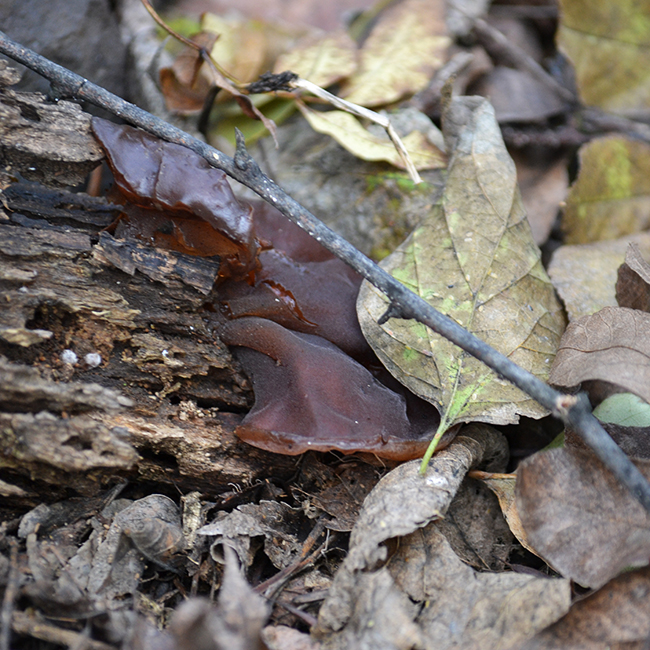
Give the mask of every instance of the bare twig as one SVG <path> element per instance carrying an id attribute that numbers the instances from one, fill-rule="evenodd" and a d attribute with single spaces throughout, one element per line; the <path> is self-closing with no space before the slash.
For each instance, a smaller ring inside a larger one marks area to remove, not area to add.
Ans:
<path id="1" fill-rule="evenodd" d="M 70 97 L 90 102 L 163 139 L 185 146 L 253 191 L 314 237 L 326 248 L 352 267 L 388 297 L 391 305 L 384 316 L 417 320 L 454 343 L 524 391 L 579 433 L 606 467 L 626 486 L 650 513 L 650 486 L 639 470 L 613 441 L 593 415 L 586 395 L 568 396 L 557 391 L 464 329 L 450 318 L 440 313 L 322 223 L 264 174 L 245 149 L 243 136 L 237 132 L 237 149 L 233 159 L 171 125 L 9 39 L 4 33 L 0 32 L 0 52 L 30 68 L 48 79 L 61 97 Z"/>
<path id="2" fill-rule="evenodd" d="M 425 114 L 430 115 L 435 111 L 439 111 L 441 100 L 441 92 L 444 85 L 449 79 L 454 78 L 462 72 L 471 64 L 475 57 L 471 52 L 461 51 L 453 55 L 451 59 L 436 71 L 428 86 L 409 100 L 408 104 L 414 107 Z"/>
<path id="3" fill-rule="evenodd" d="M 508 64 L 528 73 L 571 106 L 577 104 L 577 99 L 573 93 L 559 83 L 538 63 L 523 50 L 509 40 L 502 32 L 488 24 L 485 20 L 478 18 L 473 21 L 474 33 L 491 56 L 503 60 Z"/>
<path id="4" fill-rule="evenodd" d="M 18 544 L 16 538 L 9 538 L 10 547 L 9 570 L 0 616 L 0 650 L 10 650 L 11 624 L 15 603 L 18 593 L 20 575 L 18 563 Z"/>
<path id="5" fill-rule="evenodd" d="M 45 621 L 24 612 L 14 612 L 12 619 L 12 626 L 15 631 L 20 634 L 29 636 L 55 644 L 71 648 L 77 647 L 83 643 L 88 650 L 115 650 L 115 646 L 99 641 L 87 638 L 81 633 L 57 627 Z"/>

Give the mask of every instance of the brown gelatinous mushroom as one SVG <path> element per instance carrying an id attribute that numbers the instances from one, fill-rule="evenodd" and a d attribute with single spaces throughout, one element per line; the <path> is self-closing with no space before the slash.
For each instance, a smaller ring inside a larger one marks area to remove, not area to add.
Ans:
<path id="1" fill-rule="evenodd" d="M 168 231 L 161 230 L 161 235 L 170 235 L 179 249 L 196 254 L 201 254 L 202 239 L 209 238 L 212 243 L 211 254 L 220 254 L 224 268 L 223 275 L 232 273 L 243 278 L 256 268 L 259 247 L 255 237 L 250 205 L 239 202 L 233 193 L 223 172 L 212 167 L 202 158 L 182 146 L 166 142 L 137 129 L 93 117 L 92 124 L 93 131 L 105 151 L 118 188 L 127 200 L 142 209 L 153 210 L 158 220 L 164 216 Z M 127 211 L 131 222 L 131 232 L 147 239 L 151 226 L 141 211 Z M 202 229 L 197 223 L 196 216 L 210 227 Z"/>
<path id="2" fill-rule="evenodd" d="M 240 438 L 251 445 L 279 454 L 296 455 L 310 450 L 323 451 L 337 450 L 344 453 L 365 452 L 387 459 L 402 461 L 422 457 L 439 422 L 439 416 L 431 405 L 424 403 L 424 416 L 421 412 L 415 421 L 410 421 L 405 398 L 377 381 L 369 371 L 328 341 L 318 336 L 291 331 L 274 322 L 260 318 L 240 318 L 225 323 L 220 334 L 223 341 L 238 348 L 236 353 L 252 382 L 255 394 L 255 404 L 236 431 Z M 453 435 L 443 441 L 442 447 L 450 442 Z"/>
<path id="3" fill-rule="evenodd" d="M 360 329 L 356 312 L 356 301 L 362 277 L 347 265 L 333 255 L 306 232 L 283 216 L 277 209 L 265 203 L 255 202 L 252 207 L 256 233 L 264 249 L 259 256 L 260 267 L 254 287 L 241 283 L 223 289 L 221 297 L 231 319 L 249 316 L 267 318 L 295 331 L 322 336 L 358 360 L 365 362 L 376 359 Z"/>
<path id="4" fill-rule="evenodd" d="M 259 259 L 261 266 L 254 288 L 241 283 L 234 295 L 223 301 L 231 318 L 251 316 L 267 318 L 295 331 L 321 336 L 339 347 L 356 359 L 363 360 L 374 357 L 359 325 L 355 305 L 362 278 L 340 260 L 334 259 L 318 262 L 296 262 L 277 250 L 272 249 L 261 252 Z"/>
<path id="5" fill-rule="evenodd" d="M 264 201 L 253 201 L 251 204 L 253 208 L 253 218 L 257 237 L 263 244 L 268 241 L 269 246 L 283 253 L 288 257 L 298 262 L 320 262 L 333 259 L 338 259 L 323 246 L 313 237 L 297 225 L 292 222 L 274 207 Z"/>

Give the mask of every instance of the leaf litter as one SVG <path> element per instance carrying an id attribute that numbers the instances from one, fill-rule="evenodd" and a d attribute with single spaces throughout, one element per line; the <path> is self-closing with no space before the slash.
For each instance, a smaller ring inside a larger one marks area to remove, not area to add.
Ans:
<path id="1" fill-rule="evenodd" d="M 633 564 L 642 563 L 647 523 L 637 523 L 626 505 L 615 500 L 601 468 L 584 459 L 585 450 L 576 449 L 567 431 L 567 449 L 543 452 L 552 456 L 541 477 L 521 500 L 523 517 L 553 510 L 542 498 L 558 477 L 563 488 L 579 494 L 558 497 L 579 514 L 584 496 L 566 467 L 569 454 L 580 457 L 572 471 L 590 476 L 601 490 L 603 517 L 620 522 L 619 529 L 632 530 L 625 540 L 627 546 L 617 539 L 621 531 L 603 525 L 604 547 L 591 539 L 588 554 L 572 543 L 568 559 L 561 553 L 558 562 L 567 567 L 564 578 L 481 573 L 476 570 L 486 553 L 480 552 L 474 570 L 450 527 L 437 521 L 440 515 L 454 513 L 448 502 L 468 468 L 477 462 L 482 453 L 468 451 L 484 435 L 491 439 L 486 448 L 494 452 L 501 447 L 485 427 L 468 427 L 454 444 L 433 460 L 434 486 L 447 493 L 443 499 L 415 489 L 410 495 L 407 470 L 415 476 L 415 463 L 406 464 L 396 470 L 397 481 L 386 496 L 381 497 L 383 486 L 371 494 L 357 521 L 347 557 L 323 608 L 321 624 L 327 623 L 325 616 L 330 609 L 345 623 L 333 633 L 326 630 L 321 640 L 329 647 L 434 647 L 459 647 L 552 647 L 559 642 L 571 647 L 601 647 L 594 644 L 642 641 L 647 637 L 647 597 L 647 570 L 641 569 L 614 577 L 621 568 L 616 562 L 593 568 L 585 555 L 606 553 L 614 539 L 614 553 Z M 155 648 L 196 647 L 198 636 L 208 639 L 209 647 L 258 647 L 261 643 L 260 631 L 268 611 L 247 587 L 233 560 L 226 557 L 227 566 L 220 595 L 221 620 L 207 601 L 189 601 L 182 617 L 176 611 L 169 633 L 159 632 L 139 618 L 140 642 L 146 647 L 145 639 L 156 639 Z M 296 514 L 285 504 L 270 507 L 263 501 L 251 510 L 242 507 L 231 514 L 246 512 L 253 517 L 240 535 L 263 539 L 267 558 L 271 559 L 273 546 L 289 545 L 289 554 L 297 552 L 299 542 L 293 537 L 283 537 L 282 529 L 267 521 L 283 517 L 274 510 Z M 119 529 L 120 552 L 131 546 L 154 563 L 182 542 L 175 514 L 173 523 L 164 519 L 162 539 L 172 542 L 150 551 L 146 525 L 139 533 L 132 523 Z M 576 574 L 596 586 L 611 578 L 600 590 L 578 603 L 565 615 L 571 601 L 567 578 Z M 630 258 L 629 268 L 637 275 L 624 279 L 638 302 L 623 305 L 636 310 L 643 300 L 643 260 Z M 626 426 L 613 422 L 625 432 L 611 430 L 615 437 L 628 434 L 629 454 L 648 457 L 637 443 L 646 426 Z M 569 525 L 575 527 L 575 536 L 594 537 L 589 523 L 569 516 Z M 544 558 L 555 554 L 545 548 L 554 542 L 538 536 L 539 521 L 529 524 Z M 494 203 L 513 201 L 510 187 L 499 191 Z M 125 583 L 131 590 L 143 565 L 135 563 L 136 571 Z M 356 557 L 356 583 L 351 585 L 347 576 Z M 443 469 L 447 455 L 464 457 Z M 643 156 L 622 165 L 623 171 L 638 164 Z M 458 195 L 451 192 L 442 201 L 453 205 Z M 348 57 L 344 76 L 355 78 Z M 504 471 L 503 457 L 490 471 Z M 549 282 L 538 273 L 534 279 L 544 287 Z M 291 637 L 312 647 L 314 639 Z M 308 511 L 317 501 L 306 499 L 303 507 Z M 279 567 L 285 563 L 280 552 L 274 563 Z M 344 594 L 343 603 L 332 602 L 337 594 Z M 412 94 L 421 81 L 401 93 Z M 30 539 L 31 554 L 35 557 L 34 537 Z M 456 160 L 452 157 L 450 171 L 452 177 Z M 528 461 L 534 471 L 537 456 Z M 524 409 L 509 417 L 530 413 Z M 540 525 L 553 528 L 553 520 Z M 507 492 L 512 486 L 512 478 L 507 480 Z M 225 559 L 215 549 L 214 558 Z M 597 393 L 588 382 L 592 397 Z M 524 478 L 518 488 L 524 493 Z M 109 575 L 119 575 L 116 566 Z M 480 414 L 467 419 L 481 420 Z M 512 495 L 503 502 L 512 504 Z M 463 279 L 469 284 L 473 274 Z M 561 332 L 561 319 L 555 331 Z M 398 502 L 396 510 L 388 506 Z M 226 556 L 233 555 L 224 546 Z M 446 38 L 443 28 L 438 35 Z M 499 324 L 501 330 L 511 326 Z M 589 198 L 582 201 L 588 208 Z M 318 69 L 318 58 L 312 65 Z M 346 507 L 335 510 L 346 513 Z"/>
<path id="2" fill-rule="evenodd" d="M 437 525 L 437 521 L 446 515 L 467 470 L 481 464 L 491 470 L 502 468 L 506 460 L 504 440 L 497 431 L 486 425 L 472 425 L 465 428 L 448 449 L 434 456 L 423 479 L 419 474 L 417 462 L 405 463 L 385 476 L 367 498 L 351 535 L 349 552 L 334 580 L 329 594 L 320 611 L 317 635 L 326 635 L 328 648 L 418 647 L 431 648 L 508 647 L 512 642 L 525 640 L 560 618 L 570 608 L 569 580 L 508 573 L 479 573 L 460 560 Z"/>

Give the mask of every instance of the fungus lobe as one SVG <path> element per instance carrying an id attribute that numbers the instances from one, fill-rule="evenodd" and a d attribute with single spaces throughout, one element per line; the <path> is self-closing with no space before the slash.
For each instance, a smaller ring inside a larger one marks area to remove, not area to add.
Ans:
<path id="1" fill-rule="evenodd" d="M 406 399 L 381 383 L 365 368 L 328 341 L 318 336 L 291 331 L 274 322 L 261 318 L 247 317 L 226 322 L 221 331 L 221 339 L 229 345 L 238 346 L 236 353 L 252 381 L 256 402 L 235 433 L 244 441 L 254 446 L 276 453 L 295 455 L 311 450 L 322 451 L 338 450 L 344 453 L 367 452 L 383 458 L 401 461 L 422 457 L 438 424 L 439 415 L 433 406 L 423 403 L 426 414 L 416 416 L 417 423 L 409 420 Z"/>

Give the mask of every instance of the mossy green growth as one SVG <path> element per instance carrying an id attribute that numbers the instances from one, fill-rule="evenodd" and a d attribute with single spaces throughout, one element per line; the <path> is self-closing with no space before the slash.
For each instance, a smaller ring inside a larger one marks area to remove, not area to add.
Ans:
<path id="1" fill-rule="evenodd" d="M 385 172 L 380 174 L 369 175 L 366 177 L 367 191 L 371 192 L 375 190 L 379 187 L 385 186 L 388 181 L 394 181 L 399 189 L 404 192 L 421 191 L 431 191 L 431 185 L 423 181 L 416 185 L 405 172 Z"/>
<path id="2" fill-rule="evenodd" d="M 199 22 L 186 16 L 179 16 L 172 18 L 163 18 L 166 24 L 173 30 L 179 34 L 188 38 L 201 31 L 201 27 Z M 164 29 L 158 25 L 156 27 L 156 33 L 159 39 L 165 39 L 170 34 Z"/>

